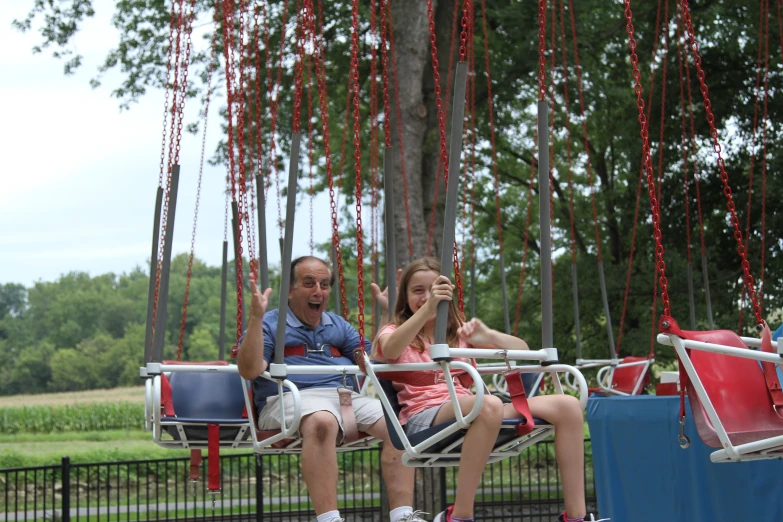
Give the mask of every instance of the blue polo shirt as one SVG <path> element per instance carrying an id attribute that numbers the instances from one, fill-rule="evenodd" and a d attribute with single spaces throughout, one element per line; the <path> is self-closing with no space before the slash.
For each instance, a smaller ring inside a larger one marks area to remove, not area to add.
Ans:
<path id="1" fill-rule="evenodd" d="M 359 333 L 339 315 L 323 311 L 319 326 L 313 329 L 301 322 L 289 309 L 286 320 L 285 346 L 297 346 L 304 345 L 307 352 L 306 356 L 291 356 L 283 358 L 287 365 L 309 365 L 342 366 L 355 364 L 352 351 L 360 345 Z M 288 380 L 295 384 L 300 390 L 321 387 L 332 388 L 343 385 L 342 374 L 293 374 L 289 368 Z M 278 319 L 278 310 L 272 310 L 265 314 L 263 322 L 264 344 L 264 359 L 269 363 L 274 362 L 275 342 Z M 277 383 L 258 377 L 253 382 L 255 402 L 259 412 L 265 406 L 267 397 L 277 395 Z M 332 357 L 330 346 L 339 349 L 343 356 Z M 353 376 L 349 375 L 346 382 L 349 387 L 355 386 Z M 369 353 L 372 341 L 365 339 L 365 350 Z"/>

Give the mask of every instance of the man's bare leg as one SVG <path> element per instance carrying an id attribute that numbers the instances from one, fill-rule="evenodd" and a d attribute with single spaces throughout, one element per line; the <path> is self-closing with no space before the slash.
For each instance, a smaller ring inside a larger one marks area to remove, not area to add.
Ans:
<path id="1" fill-rule="evenodd" d="M 302 465 L 304 480 L 311 498 L 316 516 L 337 509 L 337 492 L 338 470 L 337 462 L 336 441 L 339 431 L 339 424 L 333 414 L 327 411 L 318 411 L 302 418 L 300 425 L 300 430 L 303 439 L 302 446 Z"/>

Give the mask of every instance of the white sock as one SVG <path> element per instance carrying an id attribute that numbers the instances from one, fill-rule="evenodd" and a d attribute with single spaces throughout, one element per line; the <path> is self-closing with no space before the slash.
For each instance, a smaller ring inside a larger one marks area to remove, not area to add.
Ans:
<path id="1" fill-rule="evenodd" d="M 317 518 L 317 522 L 328 522 L 336 518 L 340 518 L 339 510 L 334 510 L 318 515 Z"/>
<path id="2" fill-rule="evenodd" d="M 390 522 L 397 522 L 401 518 L 409 513 L 411 513 L 413 510 L 411 506 L 400 506 L 390 511 Z"/>

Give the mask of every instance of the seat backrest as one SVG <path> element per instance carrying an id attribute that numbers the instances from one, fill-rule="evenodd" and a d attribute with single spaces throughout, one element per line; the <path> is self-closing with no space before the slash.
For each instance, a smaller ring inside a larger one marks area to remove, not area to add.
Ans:
<path id="1" fill-rule="evenodd" d="M 699 377 L 727 433 L 758 432 L 783 429 L 783 420 L 775 414 L 760 365 L 755 360 L 736 357 L 698 350 L 690 350 L 690 358 Z M 735 332 L 726 330 L 717 331 L 687 331 L 683 333 L 687 339 L 739 348 L 748 348 Z M 691 386 L 689 392 L 691 406 L 700 436 L 707 443 L 710 438 L 715 443 L 714 429 L 708 418 L 701 402 Z"/>
<path id="2" fill-rule="evenodd" d="M 650 379 L 649 366 L 641 364 L 631 366 L 615 368 L 612 379 L 612 389 L 618 391 L 629 394 L 633 393 L 636 386 L 643 372 L 646 373 L 642 384 L 636 391 L 637 394 L 641 394 L 642 390 L 650 384 Z M 647 357 L 639 357 L 629 356 L 622 359 L 621 363 L 628 363 L 646 361 Z"/>
<path id="3" fill-rule="evenodd" d="M 194 418 L 223 419 L 241 419 L 245 404 L 241 382 L 241 376 L 237 373 L 218 373 L 172 372 L 170 378 L 174 408 L 178 417 Z"/>

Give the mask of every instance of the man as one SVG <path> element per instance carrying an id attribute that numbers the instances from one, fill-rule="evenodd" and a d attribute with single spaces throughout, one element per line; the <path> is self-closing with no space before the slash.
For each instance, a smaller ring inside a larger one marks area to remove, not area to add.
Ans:
<path id="1" fill-rule="evenodd" d="M 291 365 L 333 365 L 342 366 L 355 364 L 352 351 L 359 346 L 359 333 L 340 316 L 325 311 L 334 277 L 326 262 L 316 257 L 306 256 L 293 260 L 291 267 L 291 283 L 288 298 L 289 309 L 286 324 L 285 346 L 289 349 L 284 362 Z M 305 375 L 290 374 L 288 378 L 300 389 L 302 418 L 299 429 L 302 439 L 302 466 L 304 478 L 319 522 L 342 522 L 337 506 L 337 484 L 338 474 L 336 446 L 344 438 L 344 428 L 337 388 L 343 385 L 343 376 L 339 374 Z M 280 429 L 277 384 L 259 377 L 274 359 L 278 309 L 265 313 L 271 289 L 261 293 L 257 287 L 255 279 L 251 276 L 252 299 L 247 328 L 238 353 L 238 368 L 243 378 L 254 381 L 254 392 L 259 414 L 259 429 Z M 382 470 L 392 508 L 390 522 L 424 522 L 412 508 L 414 469 L 401 465 L 402 453 L 394 448 L 389 438 L 380 400 L 351 393 L 356 424 L 360 430 L 384 442 L 381 454 Z M 285 393 L 286 418 L 292 418 L 293 400 L 290 393 Z M 373 291 L 382 307 L 387 302 L 373 284 Z M 348 387 L 353 383 L 353 376 L 348 376 Z M 370 341 L 366 339 L 365 350 L 370 348 Z"/>

